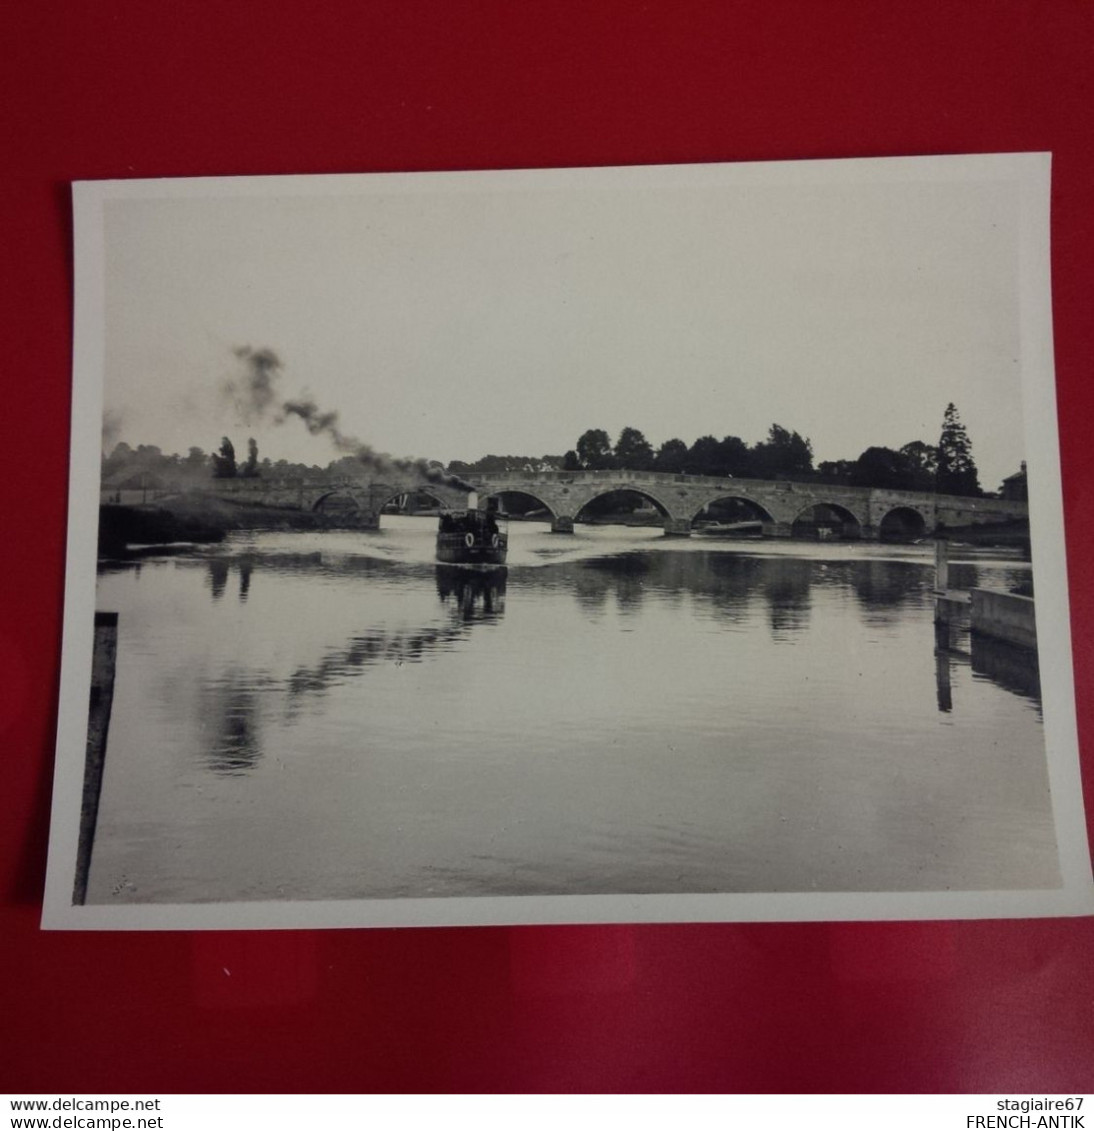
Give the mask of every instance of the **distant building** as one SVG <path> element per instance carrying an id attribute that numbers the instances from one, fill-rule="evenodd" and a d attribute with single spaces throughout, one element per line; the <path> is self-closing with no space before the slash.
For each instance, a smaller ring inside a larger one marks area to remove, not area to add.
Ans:
<path id="1" fill-rule="evenodd" d="M 1001 498 L 1012 501 L 1028 502 L 1028 491 L 1026 462 L 1022 461 L 1020 471 L 1004 479 L 1002 485 L 1000 493 Z"/>

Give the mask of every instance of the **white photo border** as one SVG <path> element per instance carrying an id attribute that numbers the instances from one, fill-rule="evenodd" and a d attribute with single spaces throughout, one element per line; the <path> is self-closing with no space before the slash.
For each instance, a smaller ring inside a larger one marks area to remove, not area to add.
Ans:
<path id="1" fill-rule="evenodd" d="M 335 175 L 79 182 L 74 185 L 75 281 L 74 361 L 65 600 L 57 747 L 43 924 L 46 929 L 129 930 L 321 928 L 533 924 L 968 919 L 1080 915 L 1094 912 L 1094 888 L 1082 796 L 1074 694 L 1053 355 L 1049 215 L 1051 157 L 1047 152 L 819 161 L 440 173 Z M 109 202 L 126 199 L 324 195 L 429 191 L 478 192 L 504 189 L 685 185 L 782 185 L 1002 181 L 1020 185 L 1020 359 L 1034 573 L 1037 580 L 1037 623 L 1046 751 L 1062 881 L 1059 889 L 1027 891 L 836 892 L 411 898 L 391 900 L 252 902 L 73 906 L 72 896 L 82 792 L 92 651 L 105 341 L 104 210 Z"/>

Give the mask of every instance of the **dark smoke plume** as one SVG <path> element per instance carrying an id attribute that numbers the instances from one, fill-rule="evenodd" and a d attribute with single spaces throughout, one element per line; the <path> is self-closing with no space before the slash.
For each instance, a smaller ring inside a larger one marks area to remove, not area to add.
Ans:
<path id="1" fill-rule="evenodd" d="M 354 438 L 343 434 L 337 425 L 338 413 L 333 411 L 321 412 L 315 402 L 310 400 L 285 401 L 281 408 L 281 416 L 278 423 L 291 416 L 295 416 L 302 420 L 309 433 L 313 435 L 321 435 L 326 434 L 338 450 L 355 453 L 364 446 Z"/>
<path id="2" fill-rule="evenodd" d="M 253 423 L 263 418 L 276 406 L 277 396 L 275 387 L 282 368 L 282 362 L 273 350 L 266 348 L 254 350 L 248 346 L 234 348 L 233 353 L 244 363 L 240 377 L 230 379 L 226 384 L 226 391 L 235 404 L 245 423 Z"/>
<path id="3" fill-rule="evenodd" d="M 338 412 L 321 410 L 314 400 L 302 398 L 281 401 L 276 388 L 284 366 L 277 354 L 270 348 L 236 347 L 232 352 L 243 364 L 242 374 L 226 382 L 226 391 L 247 424 L 266 419 L 279 426 L 292 417 L 299 418 L 312 436 L 326 436 L 338 451 L 353 455 L 365 466 L 378 472 L 395 471 L 419 475 L 426 482 L 443 485 L 466 491 L 475 491 L 474 486 L 423 459 L 399 459 L 377 452 L 368 445 L 340 430 Z"/>

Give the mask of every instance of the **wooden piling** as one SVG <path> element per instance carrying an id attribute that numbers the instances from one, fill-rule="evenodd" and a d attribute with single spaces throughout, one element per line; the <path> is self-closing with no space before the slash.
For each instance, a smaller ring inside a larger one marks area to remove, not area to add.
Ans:
<path id="1" fill-rule="evenodd" d="M 948 556 L 948 543 L 939 537 L 935 542 L 935 593 L 944 593 L 949 589 L 948 570 L 949 563 Z"/>
<path id="2" fill-rule="evenodd" d="M 114 612 L 95 612 L 92 670 L 84 779 L 73 898 L 74 905 L 85 904 L 92 851 L 95 836 L 113 695 L 117 647 L 118 614 Z"/>

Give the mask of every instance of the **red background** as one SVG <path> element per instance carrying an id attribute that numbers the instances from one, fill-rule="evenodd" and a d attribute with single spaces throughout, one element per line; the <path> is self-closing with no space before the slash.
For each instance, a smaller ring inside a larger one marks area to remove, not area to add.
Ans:
<path id="1" fill-rule="evenodd" d="M 1094 1090 L 1094 921 L 672 926 L 184 934 L 41 934 L 37 927 L 46 845 L 61 619 L 70 383 L 71 253 L 67 181 L 78 178 L 456 169 L 722 161 L 1020 150 L 1054 151 L 1053 272 L 1059 399 L 1079 716 L 1088 812 L 1094 810 L 1092 601 L 1094 478 L 1091 451 L 1094 248 L 1094 6 L 1086 0 L 830 0 L 818 2 L 352 0 L 157 4 L 142 0 L 9 0 L 0 14 L 0 70 L 3 381 L 4 608 L 0 621 L 0 890 L 3 894 L 0 1091 L 146 1091 L 690 1089 L 741 1091 Z"/>

